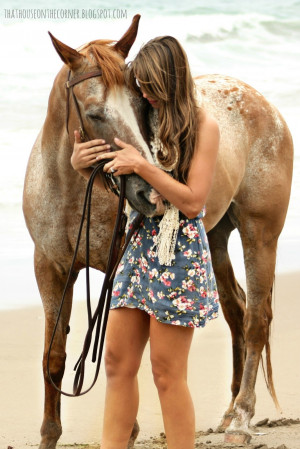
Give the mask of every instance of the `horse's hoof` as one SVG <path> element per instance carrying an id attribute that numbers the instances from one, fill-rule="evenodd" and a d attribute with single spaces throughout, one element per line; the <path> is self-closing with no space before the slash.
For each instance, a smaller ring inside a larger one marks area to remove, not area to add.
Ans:
<path id="1" fill-rule="evenodd" d="M 216 430 L 216 433 L 224 433 L 231 423 L 234 416 L 233 414 L 227 414 L 229 415 L 225 415 Z"/>
<path id="2" fill-rule="evenodd" d="M 225 434 L 224 441 L 225 443 L 238 444 L 249 444 L 251 440 L 251 436 L 249 433 L 241 431 L 226 431 Z"/>
<path id="3" fill-rule="evenodd" d="M 57 447 L 57 443 L 58 439 L 56 438 L 47 438 L 43 437 L 40 442 L 38 449 L 56 449 Z"/>
<path id="4" fill-rule="evenodd" d="M 42 441 L 40 444 L 38 449 L 56 449 L 56 441 Z"/>
<path id="5" fill-rule="evenodd" d="M 135 421 L 133 429 L 128 443 L 127 449 L 133 449 L 134 447 L 135 440 L 136 440 L 139 433 L 140 429 L 139 425 L 137 421 Z"/>

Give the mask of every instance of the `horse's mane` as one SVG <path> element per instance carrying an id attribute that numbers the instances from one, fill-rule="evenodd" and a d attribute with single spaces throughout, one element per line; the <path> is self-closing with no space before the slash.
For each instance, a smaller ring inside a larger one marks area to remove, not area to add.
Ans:
<path id="1" fill-rule="evenodd" d="M 95 40 L 83 46 L 78 50 L 82 53 L 93 62 L 97 64 L 98 67 L 102 69 L 102 77 L 103 83 L 105 87 L 110 88 L 116 85 L 120 85 L 124 84 L 124 77 L 123 68 L 125 64 L 124 61 L 117 51 L 115 51 L 114 47 L 115 41 L 109 40 Z"/>

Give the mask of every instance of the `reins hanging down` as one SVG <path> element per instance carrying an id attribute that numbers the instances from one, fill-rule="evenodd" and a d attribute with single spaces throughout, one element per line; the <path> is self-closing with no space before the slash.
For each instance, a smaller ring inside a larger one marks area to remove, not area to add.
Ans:
<path id="1" fill-rule="evenodd" d="M 103 172 L 103 167 L 110 159 L 99 162 L 93 171 L 88 182 L 84 203 L 82 217 L 79 228 L 76 245 L 71 265 L 66 283 L 64 289 L 56 323 L 53 332 L 49 347 L 47 361 L 47 371 L 48 377 L 51 383 L 56 390 L 65 395 L 70 397 L 83 395 L 89 391 L 95 383 L 99 374 L 111 297 L 113 281 L 116 268 L 131 238 L 135 231 L 140 225 L 143 215 L 139 214 L 134 221 L 120 255 L 118 256 L 120 246 L 125 229 L 126 223 L 126 217 L 123 211 L 125 198 L 125 180 L 124 176 L 120 176 L 120 191 L 112 175 Z M 85 216 L 87 216 L 86 235 L 86 280 L 87 302 L 88 328 L 84 342 L 82 352 L 74 369 L 76 371 L 73 388 L 73 394 L 64 392 L 57 387 L 52 379 L 50 371 L 50 356 L 59 321 L 62 311 L 67 290 L 69 285 L 77 255 L 83 227 Z M 113 193 L 119 194 L 119 202 L 117 215 L 112 238 L 106 272 L 98 304 L 94 313 L 92 315 L 90 296 L 89 255 L 89 237 L 92 191 L 95 178 L 100 170 L 105 187 L 110 189 Z M 76 76 L 71 79 L 71 71 L 68 72 L 68 77 L 65 86 L 67 92 L 66 99 L 66 129 L 69 135 L 68 125 L 70 112 L 70 92 L 75 106 L 75 110 L 80 124 L 79 128 L 82 141 L 90 139 L 85 129 L 76 96 L 73 90 L 74 86 L 88 79 L 103 75 L 101 69 L 95 71 Z M 90 387 L 82 392 L 85 370 L 85 362 L 89 352 L 92 339 L 95 328 L 94 343 L 92 361 L 97 362 L 94 379 Z"/>
<path id="2" fill-rule="evenodd" d="M 118 209 L 117 215 L 110 248 L 106 272 L 97 307 L 92 315 L 90 296 L 89 263 L 89 237 L 91 206 L 92 189 L 95 178 L 98 172 L 102 170 L 107 160 L 103 160 L 93 171 L 88 183 L 84 203 L 82 217 L 80 224 L 76 245 L 70 269 L 63 293 L 58 315 L 49 346 L 47 361 L 47 372 L 50 382 L 56 390 L 65 395 L 71 397 L 80 396 L 86 394 L 95 385 L 100 369 L 103 349 L 111 297 L 113 281 L 116 268 L 131 238 L 140 225 L 143 215 L 139 214 L 133 222 L 125 243 L 120 254 L 119 253 L 120 244 L 125 230 L 126 221 L 126 217 L 124 213 L 125 189 L 125 180 L 124 175 L 120 177 L 121 182 Z M 86 236 L 86 274 L 88 329 L 84 341 L 82 352 L 74 368 L 76 372 L 73 387 L 73 394 L 65 392 L 59 389 L 52 379 L 50 371 L 50 356 L 55 336 L 62 311 L 67 290 L 73 270 L 79 246 L 85 215 L 87 215 Z M 84 381 L 85 367 L 85 362 L 90 350 L 94 331 L 95 329 L 94 343 L 92 357 L 92 362 L 97 362 L 93 382 L 86 390 L 82 391 Z"/>

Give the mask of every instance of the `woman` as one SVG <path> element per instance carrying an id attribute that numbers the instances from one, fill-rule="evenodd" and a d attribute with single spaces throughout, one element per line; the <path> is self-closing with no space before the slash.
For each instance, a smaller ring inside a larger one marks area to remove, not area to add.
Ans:
<path id="1" fill-rule="evenodd" d="M 206 320 L 217 316 L 218 297 L 205 230 L 201 219 L 205 212 L 205 202 L 212 184 L 219 143 L 219 130 L 216 121 L 205 113 L 197 104 L 194 85 L 186 55 L 178 41 L 168 35 L 151 41 L 142 48 L 128 69 L 128 81 L 131 88 L 138 91 L 152 107 L 149 116 L 153 148 L 157 150 L 156 164 L 152 165 L 143 158 L 136 149 L 116 137 L 115 142 L 122 150 L 115 152 L 109 152 L 110 145 L 100 139 L 80 144 L 79 132 L 75 131 L 74 151 L 71 160 L 72 166 L 87 178 L 90 173 L 90 166 L 102 158 L 113 158 L 105 165 L 104 170 L 116 176 L 135 173 L 145 179 L 170 205 L 167 212 L 173 219 L 160 231 L 159 225 L 166 217 L 145 218 L 137 237 L 133 238 L 120 264 L 115 280 L 106 338 L 106 364 L 107 386 L 103 433 L 101 449 L 126 449 L 138 410 L 138 388 L 137 375 L 145 346 L 150 336 L 151 361 L 154 379 L 159 394 L 167 441 L 169 449 L 194 449 L 195 423 L 193 404 L 187 384 L 187 364 L 194 328 L 205 325 Z M 166 245 L 160 254 L 159 242 Z M 166 238 L 165 234 L 171 226 L 171 234 Z M 173 246 L 167 241 L 173 238 Z"/>

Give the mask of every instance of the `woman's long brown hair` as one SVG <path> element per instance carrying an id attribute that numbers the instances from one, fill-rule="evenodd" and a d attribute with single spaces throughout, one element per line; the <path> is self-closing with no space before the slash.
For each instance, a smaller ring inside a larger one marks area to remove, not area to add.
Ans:
<path id="1" fill-rule="evenodd" d="M 176 39 L 170 36 L 164 36 L 153 39 L 143 46 L 136 57 L 130 64 L 128 70 L 128 82 L 131 88 L 138 93 L 139 87 L 153 99 L 159 101 L 159 129 L 158 136 L 165 150 L 158 153 L 158 160 L 167 168 L 175 165 L 173 172 L 175 178 L 182 182 L 186 183 L 191 162 L 194 153 L 199 126 L 199 115 L 200 111 L 195 96 L 195 87 L 186 54 L 182 47 Z"/>

